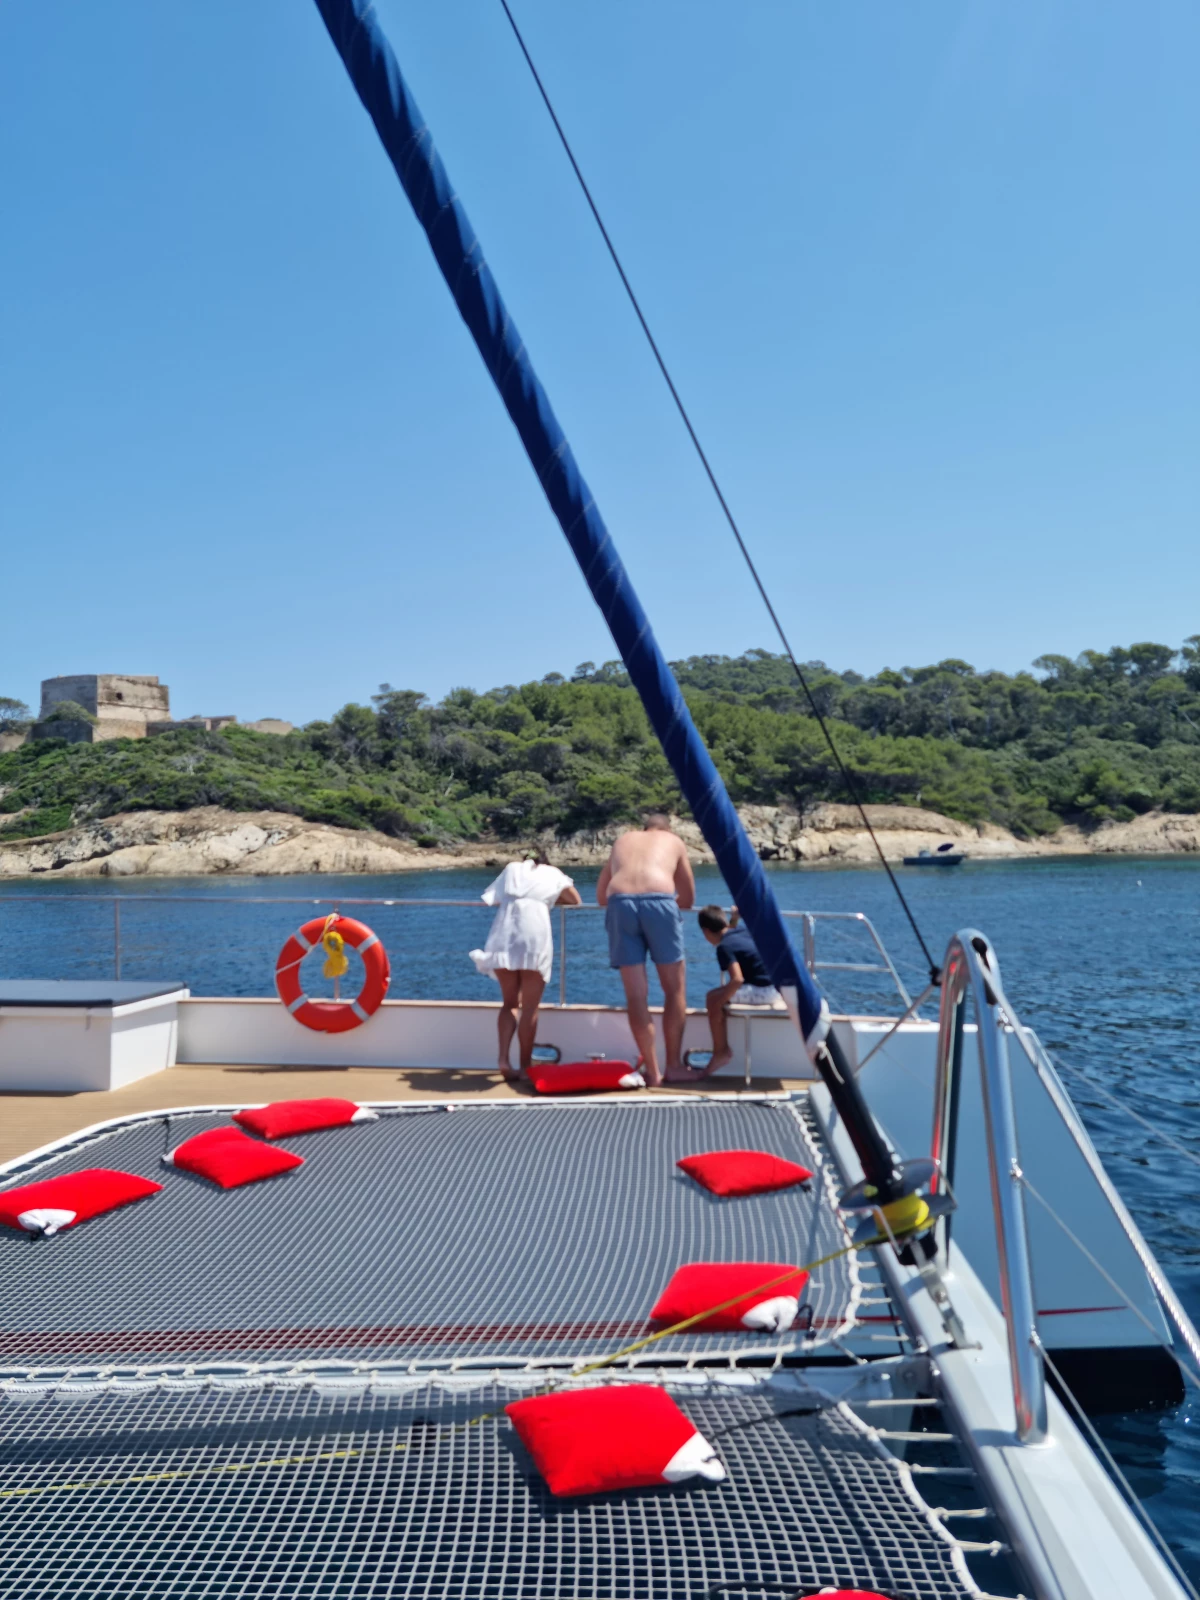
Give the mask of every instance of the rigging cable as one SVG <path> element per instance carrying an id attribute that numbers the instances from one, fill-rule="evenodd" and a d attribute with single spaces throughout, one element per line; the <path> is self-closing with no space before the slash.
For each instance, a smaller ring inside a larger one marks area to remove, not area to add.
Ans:
<path id="1" fill-rule="evenodd" d="M 940 969 L 931 954 L 901 886 L 887 860 L 867 813 L 857 782 L 843 760 L 831 732 L 794 653 L 781 622 L 656 341 L 551 100 L 507 0 L 499 0 L 643 332 L 698 457 L 809 706 L 827 744 L 846 789 L 861 818 L 926 961 L 933 985 L 940 983 Z"/>

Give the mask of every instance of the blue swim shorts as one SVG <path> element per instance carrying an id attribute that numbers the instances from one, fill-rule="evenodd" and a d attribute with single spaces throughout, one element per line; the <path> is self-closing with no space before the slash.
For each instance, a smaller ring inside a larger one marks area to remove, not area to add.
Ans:
<path id="1" fill-rule="evenodd" d="M 610 964 L 613 968 L 643 964 L 648 954 L 656 965 L 670 964 L 684 960 L 684 946 L 682 917 L 675 895 L 657 892 L 640 894 L 615 894 L 609 897 L 606 909 L 606 930 L 608 935 Z"/>

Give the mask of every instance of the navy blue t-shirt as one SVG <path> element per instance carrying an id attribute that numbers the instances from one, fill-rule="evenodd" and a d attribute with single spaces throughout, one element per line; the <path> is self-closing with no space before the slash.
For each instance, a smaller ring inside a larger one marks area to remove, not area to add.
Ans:
<path id="1" fill-rule="evenodd" d="M 727 930 L 715 948 L 717 960 L 722 971 L 727 971 L 735 961 L 741 970 L 743 981 L 750 986 L 765 987 L 770 985 L 771 980 L 748 930 L 741 926 Z"/>

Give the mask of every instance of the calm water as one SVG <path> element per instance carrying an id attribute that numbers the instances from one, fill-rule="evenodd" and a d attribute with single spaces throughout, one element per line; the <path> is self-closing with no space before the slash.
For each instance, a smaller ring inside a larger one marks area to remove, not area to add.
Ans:
<path id="1" fill-rule="evenodd" d="M 1010 998 L 1060 1061 L 1121 1096 L 1158 1127 L 1200 1152 L 1200 859 L 1084 860 L 975 864 L 942 873 L 908 870 L 902 879 L 935 956 L 955 929 L 973 925 L 987 934 L 998 952 Z M 476 974 L 465 952 L 485 939 L 490 916 L 486 908 L 353 907 L 354 898 L 475 899 L 492 874 L 462 871 L 378 877 L 140 881 L 120 906 L 122 977 L 183 979 L 196 994 L 270 995 L 275 954 L 290 931 L 322 908 L 280 903 L 293 897 L 334 898 L 378 930 L 392 956 L 392 995 L 489 999 L 496 988 Z M 1195 1321 L 1200 1322 L 1200 1175 L 1070 1076 L 1067 1080 L 1113 1177 Z M 115 885 L 67 881 L 51 884 L 0 884 L 0 977 L 112 976 Z M 1191 1399 L 1175 1413 L 1106 1418 L 1101 1425 L 1110 1446 L 1195 1579 L 1200 1579 L 1200 1404 Z M 923 985 L 923 964 L 882 874 L 876 870 L 774 868 L 771 877 L 784 908 L 868 914 L 914 995 Z M 578 911 L 567 919 L 567 1000 L 619 1001 L 619 984 L 608 970 L 599 914 Z M 818 959 L 860 961 L 875 959 L 857 930 L 818 924 Z M 887 998 L 890 981 L 829 972 L 827 986 L 833 1007 Z M 693 1004 L 715 980 L 715 961 L 691 926 L 689 990 Z M 712 872 L 700 875 L 700 900 L 724 898 L 720 879 Z M 587 899 L 596 875 L 582 870 L 575 877 Z M 557 969 L 547 999 L 557 997 Z"/>

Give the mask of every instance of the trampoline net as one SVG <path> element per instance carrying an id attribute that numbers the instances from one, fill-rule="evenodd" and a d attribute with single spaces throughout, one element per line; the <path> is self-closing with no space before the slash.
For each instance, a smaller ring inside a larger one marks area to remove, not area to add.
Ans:
<path id="1" fill-rule="evenodd" d="M 922 1600 L 976 1592 L 957 1546 L 906 1483 L 904 1473 L 846 1412 L 783 1381 L 666 1383 L 677 1403 L 718 1449 L 730 1474 L 726 1481 L 562 1500 L 550 1497 L 503 1414 L 477 1420 L 525 1392 L 515 1380 L 439 1378 L 368 1384 L 336 1399 L 306 1384 L 139 1390 L 67 1404 L 61 1398 L 0 1405 L 5 1446 L 0 1467 L 0 1539 L 10 1600 L 236 1596 L 337 1597 L 504 1597 L 508 1600 L 700 1600 L 722 1584 L 740 1600 L 765 1600 L 768 1584 L 866 1586 Z M 824 1407 L 799 1416 L 779 1412 L 811 1404 Z"/>
<path id="2" fill-rule="evenodd" d="M 225 1114 L 160 1115 L 121 1128 L 14 1176 L 4 1186 L 102 1164 L 160 1178 L 162 1194 L 47 1240 L 0 1228 L 0 1375 L 27 1380 L 43 1371 L 169 1368 L 185 1364 L 418 1363 L 439 1369 L 466 1362 L 566 1362 L 611 1353 L 651 1331 L 647 1314 L 676 1267 L 689 1261 L 756 1260 L 801 1264 L 841 1248 L 847 1239 L 831 1201 L 834 1176 L 814 1134 L 787 1101 L 661 1101 L 392 1110 L 375 1122 L 282 1142 L 305 1157 L 305 1166 L 286 1176 L 230 1192 L 159 1164 L 162 1153 L 205 1128 L 227 1124 Z M 759 1147 L 815 1169 L 811 1186 L 729 1203 L 708 1195 L 674 1166 L 683 1154 L 729 1147 Z M 782 1343 L 809 1352 L 849 1331 L 860 1292 L 858 1259 L 850 1255 L 816 1270 L 806 1290 L 800 1322 Z M 654 1359 L 774 1352 L 781 1341 L 762 1335 L 683 1334 L 653 1345 Z"/>

